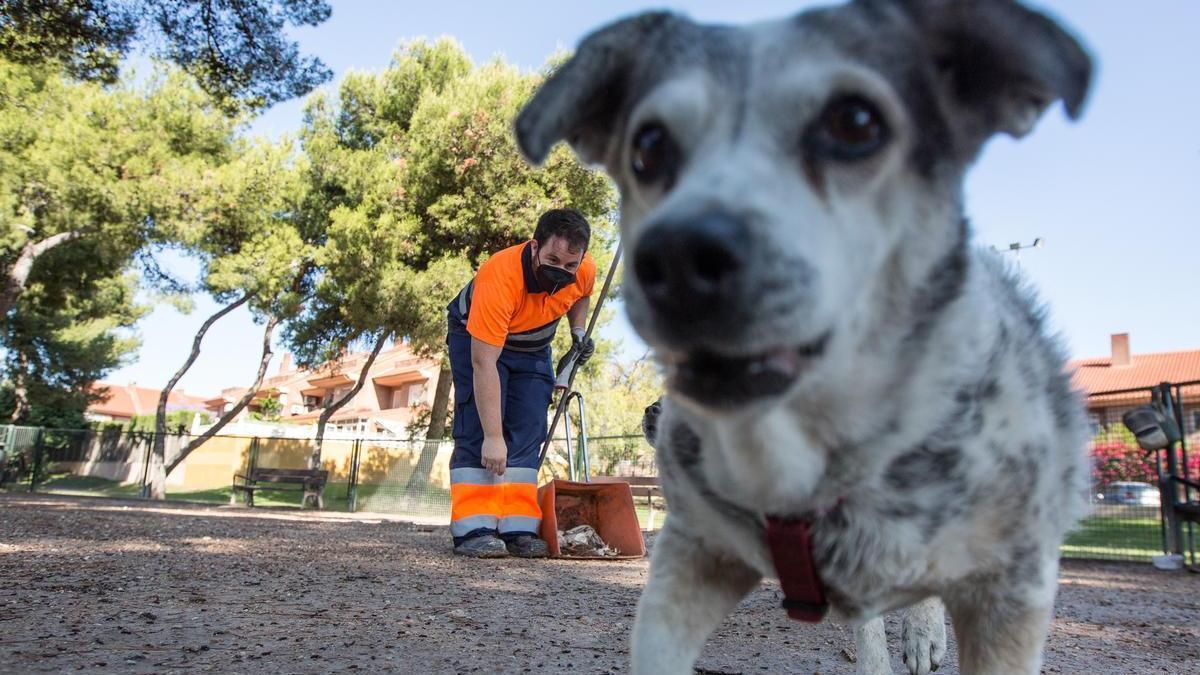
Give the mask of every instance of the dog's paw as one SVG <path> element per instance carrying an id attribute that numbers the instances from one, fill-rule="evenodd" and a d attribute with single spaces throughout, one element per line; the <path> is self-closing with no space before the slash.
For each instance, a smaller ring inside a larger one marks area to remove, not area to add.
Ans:
<path id="1" fill-rule="evenodd" d="M 855 630 L 857 675 L 893 675 L 890 661 L 883 617 L 876 617 L 861 625 Z"/>
<path id="2" fill-rule="evenodd" d="M 944 609 L 939 599 L 929 598 L 909 608 L 903 615 L 901 638 L 904 663 L 911 675 L 927 675 L 940 667 L 946 651 L 946 635 Z"/>
<path id="3" fill-rule="evenodd" d="M 643 433 L 648 443 L 655 448 L 655 442 L 658 426 L 658 420 L 662 411 L 662 400 L 661 397 L 650 405 L 645 408 L 642 420 L 642 427 Z"/>

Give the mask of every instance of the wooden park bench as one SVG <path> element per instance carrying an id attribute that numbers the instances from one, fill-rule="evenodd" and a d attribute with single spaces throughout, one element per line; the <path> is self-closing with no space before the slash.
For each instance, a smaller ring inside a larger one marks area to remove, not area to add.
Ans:
<path id="1" fill-rule="evenodd" d="M 306 506 L 312 497 L 319 509 L 323 509 L 323 490 L 330 473 L 326 470 L 264 468 L 253 467 L 244 475 L 235 475 L 232 487 L 230 503 L 235 504 L 239 492 L 245 492 L 247 506 L 253 506 L 254 493 L 258 490 L 270 490 L 303 492 L 302 505 Z"/>
<path id="2" fill-rule="evenodd" d="M 620 477 L 616 479 L 629 483 L 633 498 L 646 497 L 649 512 L 647 529 L 654 530 L 654 499 L 661 499 L 663 495 L 658 478 L 653 476 L 631 476 L 627 477 Z"/>

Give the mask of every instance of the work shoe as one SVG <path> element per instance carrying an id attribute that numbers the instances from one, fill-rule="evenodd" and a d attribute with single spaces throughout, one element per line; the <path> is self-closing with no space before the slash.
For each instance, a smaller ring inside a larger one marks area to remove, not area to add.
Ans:
<path id="1" fill-rule="evenodd" d="M 545 541 L 535 536 L 529 535 L 520 535 L 506 541 L 505 542 L 508 552 L 514 556 L 525 558 L 543 558 L 548 557 L 549 553 L 548 547 Z"/>
<path id="2" fill-rule="evenodd" d="M 466 540 L 453 548 L 456 554 L 477 558 L 501 558 L 509 556 L 509 552 L 504 542 L 493 535 L 481 535 Z"/>

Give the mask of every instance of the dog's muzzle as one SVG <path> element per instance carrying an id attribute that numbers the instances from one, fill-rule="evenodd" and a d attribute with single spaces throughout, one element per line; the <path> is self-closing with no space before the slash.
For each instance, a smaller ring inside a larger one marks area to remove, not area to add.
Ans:
<path id="1" fill-rule="evenodd" d="M 668 368 L 668 383 L 673 390 L 705 406 L 729 408 L 785 393 L 812 361 L 823 353 L 829 334 L 803 344 L 787 344 L 783 335 L 778 346 L 747 354 L 745 345 L 765 341 L 756 335 L 755 308 L 764 289 L 750 254 L 754 248 L 749 229 L 742 220 L 717 210 L 682 220 L 663 220 L 649 227 L 638 239 L 633 257 L 633 271 L 652 324 L 642 335 L 653 334 Z"/>

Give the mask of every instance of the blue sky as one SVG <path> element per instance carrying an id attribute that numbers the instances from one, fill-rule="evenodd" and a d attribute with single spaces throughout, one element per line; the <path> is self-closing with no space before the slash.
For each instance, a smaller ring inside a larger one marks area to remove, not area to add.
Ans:
<path id="1" fill-rule="evenodd" d="M 1049 111 L 1033 134 L 1018 143 L 1001 137 L 988 146 L 967 184 L 967 208 L 979 242 L 1003 246 L 1044 237 L 1044 248 L 1021 252 L 1020 265 L 1049 306 L 1052 325 L 1064 335 L 1073 356 L 1106 356 L 1111 332 L 1130 332 L 1134 353 L 1200 348 L 1200 290 L 1195 271 L 1200 260 L 1200 123 L 1200 41 L 1194 37 L 1200 22 L 1200 2 L 1189 0 L 1055 0 L 1037 5 L 1066 22 L 1090 47 L 1099 67 L 1090 103 L 1081 122 L 1069 124 L 1057 108 Z M 651 5 L 624 0 L 586 3 L 519 0 L 502 3 L 449 0 L 416 3 L 334 0 L 332 18 L 320 27 L 295 32 L 304 50 L 322 58 L 335 72 L 332 88 L 348 70 L 375 70 L 385 67 L 397 42 L 410 37 L 453 35 L 479 63 L 499 54 L 524 68 L 535 69 L 556 49 L 571 48 L 591 29 L 622 15 L 654 7 L 676 8 L 701 21 L 743 22 L 778 17 L 818 3 L 688 1 Z M 227 316 L 210 331 L 201 357 L 180 385 L 191 394 L 214 394 L 224 387 L 245 385 L 253 378 L 261 332 L 244 311 Z M 140 324 L 143 345 L 136 362 L 114 372 L 107 381 L 161 387 L 186 356 L 195 329 L 216 307 L 201 297 L 190 316 L 162 306 Z M 254 123 L 250 132 L 275 137 L 299 128 L 301 101 L 278 104 Z M 622 318 L 606 329 L 608 336 L 622 339 L 626 356 L 640 356 L 644 348 Z M 185 274 L 188 264 L 172 261 Z"/>

